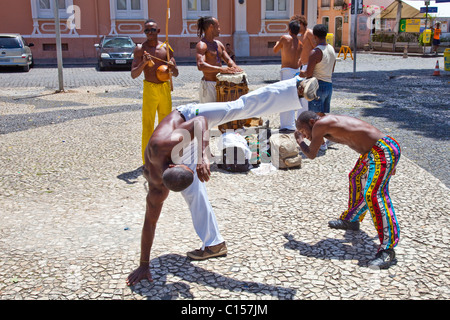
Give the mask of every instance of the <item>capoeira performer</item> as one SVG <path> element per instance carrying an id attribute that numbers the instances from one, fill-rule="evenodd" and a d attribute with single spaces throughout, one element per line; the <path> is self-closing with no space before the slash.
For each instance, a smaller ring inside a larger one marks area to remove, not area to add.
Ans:
<path id="1" fill-rule="evenodd" d="M 310 160 L 315 158 L 324 138 L 337 143 L 344 144 L 361 154 L 349 176 L 349 194 L 348 209 L 341 214 L 340 218 L 329 222 L 329 227 L 337 229 L 359 230 L 359 225 L 366 213 L 370 211 L 381 244 L 375 258 L 369 262 L 369 267 L 384 269 L 395 263 L 395 253 L 393 248 L 398 244 L 400 231 L 399 226 L 388 190 L 390 178 L 394 174 L 401 152 L 398 142 L 393 138 L 384 134 L 379 130 L 366 122 L 352 117 L 335 115 L 321 116 L 312 111 L 306 111 L 301 114 L 296 123 L 297 129 L 295 136 L 302 151 Z M 311 141 L 309 146 L 304 142 L 303 137 Z"/>
<path id="2" fill-rule="evenodd" d="M 208 182 L 210 175 L 210 165 L 207 151 L 209 144 L 209 138 L 204 136 L 212 127 L 235 120 L 261 116 L 291 110 L 299 110 L 300 106 L 299 98 L 305 97 L 309 100 L 315 99 L 318 83 L 316 78 L 303 79 L 298 77 L 278 82 L 255 90 L 234 101 L 183 105 L 178 107 L 165 117 L 155 130 L 146 148 L 145 154 L 144 177 L 148 180 L 149 189 L 146 200 L 146 211 L 141 240 L 140 266 L 130 274 L 127 280 L 128 285 L 133 285 L 143 279 L 151 281 L 150 264 L 150 253 L 153 242 L 157 222 L 164 202 L 168 195 L 170 190 L 180 192 L 189 206 L 195 231 L 203 242 L 201 249 L 188 252 L 188 256 L 192 259 L 201 260 L 225 255 L 227 250 L 224 240 L 220 233 L 214 212 L 208 198 L 204 182 Z M 193 154 L 185 154 L 180 160 L 176 151 L 185 137 L 184 132 L 189 132 L 188 144 L 192 144 Z M 200 142 L 195 132 L 200 129 L 201 133 Z M 200 149 L 200 157 L 195 156 Z M 198 143 L 201 147 L 197 148 Z"/>

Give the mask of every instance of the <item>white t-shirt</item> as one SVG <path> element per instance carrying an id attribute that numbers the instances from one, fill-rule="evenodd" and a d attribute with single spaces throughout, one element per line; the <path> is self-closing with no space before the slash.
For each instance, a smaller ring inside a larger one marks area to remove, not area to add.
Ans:
<path id="1" fill-rule="evenodd" d="M 313 77 L 326 82 L 332 82 L 332 74 L 334 66 L 336 60 L 336 56 L 334 48 L 331 45 L 327 44 L 325 45 L 319 45 L 316 47 L 322 51 L 323 55 L 322 60 L 316 64 L 313 73 Z"/>

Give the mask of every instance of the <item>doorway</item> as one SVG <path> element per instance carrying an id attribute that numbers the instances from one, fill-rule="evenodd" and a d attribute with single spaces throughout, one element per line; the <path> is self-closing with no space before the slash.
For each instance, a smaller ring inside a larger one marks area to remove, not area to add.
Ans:
<path id="1" fill-rule="evenodd" d="M 335 20 L 335 47 L 341 47 L 342 45 L 342 40 L 343 22 L 343 18 L 341 17 L 336 17 Z"/>

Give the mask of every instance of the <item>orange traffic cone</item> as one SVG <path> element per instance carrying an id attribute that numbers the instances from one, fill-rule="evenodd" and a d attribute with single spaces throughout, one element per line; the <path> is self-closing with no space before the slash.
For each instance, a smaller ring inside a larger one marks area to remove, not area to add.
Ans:
<path id="1" fill-rule="evenodd" d="M 434 73 L 433 72 L 433 76 L 440 76 L 439 64 L 438 60 L 437 60 Z"/>

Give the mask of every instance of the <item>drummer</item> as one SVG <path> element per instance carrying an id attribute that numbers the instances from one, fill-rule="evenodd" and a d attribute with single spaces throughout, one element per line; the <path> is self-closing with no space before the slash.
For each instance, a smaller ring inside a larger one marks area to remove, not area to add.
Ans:
<path id="1" fill-rule="evenodd" d="M 198 29 L 197 34 L 201 39 L 196 46 L 196 59 L 198 69 L 204 73 L 200 84 L 199 95 L 200 103 L 216 102 L 216 75 L 219 73 L 236 73 L 244 71 L 230 58 L 223 44 L 218 40 L 213 39 L 219 36 L 220 32 L 220 27 L 217 18 L 209 17 L 200 17 L 197 22 Z M 222 59 L 226 64 L 228 66 L 222 66 Z"/>
<path id="2" fill-rule="evenodd" d="M 137 45 L 134 51 L 134 59 L 132 63 L 131 76 L 134 79 L 138 77 L 144 72 L 143 98 L 142 115 L 142 160 L 145 165 L 144 153 L 149 140 L 154 130 L 155 116 L 158 110 L 158 123 L 172 111 L 171 88 L 170 82 L 157 76 L 157 70 L 163 68 L 168 65 L 167 71 L 171 72 L 173 76 L 178 77 L 178 70 L 172 53 L 169 49 L 170 63 L 165 63 L 167 60 L 167 46 L 158 40 L 158 34 L 160 30 L 155 20 L 149 18 L 144 25 L 144 32 L 147 39 L 144 43 Z"/>

